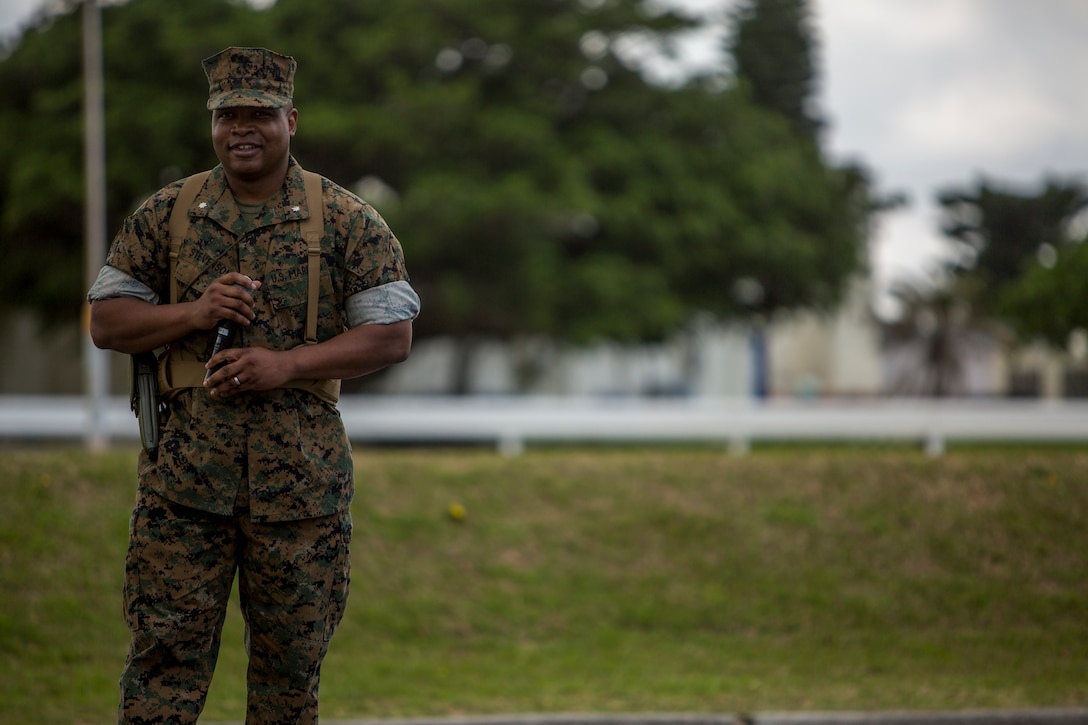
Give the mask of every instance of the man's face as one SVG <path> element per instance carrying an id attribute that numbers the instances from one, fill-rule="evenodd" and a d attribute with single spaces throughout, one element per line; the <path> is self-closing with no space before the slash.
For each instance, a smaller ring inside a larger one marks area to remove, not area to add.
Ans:
<path id="1" fill-rule="evenodd" d="M 257 181 L 272 174 L 281 174 L 285 171 L 290 149 L 290 137 L 294 135 L 297 122 L 297 110 L 293 108 L 273 109 L 250 107 L 235 107 L 212 111 L 212 143 L 217 156 L 228 175 L 249 182 Z"/>

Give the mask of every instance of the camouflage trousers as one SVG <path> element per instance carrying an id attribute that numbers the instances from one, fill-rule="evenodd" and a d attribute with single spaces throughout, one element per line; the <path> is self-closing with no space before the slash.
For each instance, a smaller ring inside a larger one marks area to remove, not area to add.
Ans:
<path id="1" fill-rule="evenodd" d="M 125 618 L 131 632 L 130 649 L 120 683 L 119 723 L 138 725 L 195 723 L 203 708 L 220 647 L 221 633 L 236 572 L 248 654 L 246 723 L 254 725 L 317 723 L 320 668 L 330 640 L 343 614 L 349 587 L 350 512 L 301 521 L 265 524 L 251 522 L 244 500 L 233 517 L 219 516 L 180 506 L 141 488 L 132 514 L 124 591 Z"/>

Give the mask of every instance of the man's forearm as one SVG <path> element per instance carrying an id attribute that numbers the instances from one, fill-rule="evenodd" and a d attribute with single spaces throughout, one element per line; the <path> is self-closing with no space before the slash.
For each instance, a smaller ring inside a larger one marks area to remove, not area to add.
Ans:
<path id="1" fill-rule="evenodd" d="M 350 379 L 371 373 L 406 359 L 410 351 L 412 342 L 412 320 L 405 320 L 389 324 L 362 325 L 351 329 L 329 340 L 316 345 L 306 345 L 295 348 L 289 352 L 292 370 L 291 378 L 316 379 Z"/>
<path id="2" fill-rule="evenodd" d="M 195 329 L 185 304 L 157 305 L 131 297 L 110 298 L 91 302 L 90 336 L 97 347 L 129 354 L 151 351 L 179 339 Z"/>

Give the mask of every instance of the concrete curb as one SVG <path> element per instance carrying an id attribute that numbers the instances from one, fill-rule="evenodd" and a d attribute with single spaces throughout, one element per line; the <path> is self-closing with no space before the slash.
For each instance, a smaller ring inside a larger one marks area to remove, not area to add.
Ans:
<path id="1" fill-rule="evenodd" d="M 861 723 L 876 723 L 881 725 L 1088 725 L 1088 710 L 979 710 L 975 711 L 934 712 L 890 712 L 856 713 L 755 714 L 740 718 L 739 722 L 755 725 L 857 725 Z"/>
<path id="2" fill-rule="evenodd" d="M 795 713 L 707 714 L 536 714 L 403 719 L 322 720 L 323 725 L 859 725 L 866 722 L 876 725 L 1088 725 L 1088 709 L 1037 709 L 1033 710 L 982 710 L 935 712 L 829 712 Z M 242 725 L 241 723 L 219 722 L 204 725 Z"/>

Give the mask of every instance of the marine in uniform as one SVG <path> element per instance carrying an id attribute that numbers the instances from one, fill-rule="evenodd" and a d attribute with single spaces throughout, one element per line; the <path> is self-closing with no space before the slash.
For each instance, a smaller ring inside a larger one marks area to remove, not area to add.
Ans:
<path id="1" fill-rule="evenodd" d="M 307 197 L 303 171 L 288 149 L 299 115 L 293 105 L 294 59 L 262 48 L 229 48 L 202 62 L 208 79 L 213 144 L 219 160 L 186 209 L 175 208 L 182 180 L 157 191 L 126 220 L 91 291 L 91 335 L 98 346 L 132 354 L 162 349 L 159 378 L 166 388 L 157 454 L 142 453 L 126 563 L 124 606 L 132 642 L 122 675 L 119 723 L 192 723 L 200 715 L 215 666 L 228 600 L 236 574 L 249 656 L 247 723 L 317 723 L 320 666 L 348 599 L 353 469 L 350 444 L 335 405 L 336 380 L 369 373 L 406 358 L 420 301 L 409 283 L 400 243 L 377 212 L 352 193 L 322 177 L 319 200 Z M 309 265 L 301 224 L 316 214 L 322 221 L 318 266 Z M 211 356 L 215 326 L 224 320 L 241 328 L 234 346 Z M 186 231 L 171 261 L 170 221 L 173 214 L 187 215 Z M 317 295 L 316 339 L 307 340 L 307 317 Z M 309 292 L 313 272 L 319 272 L 319 295 Z M 208 377 L 179 374 L 195 365 Z"/>

